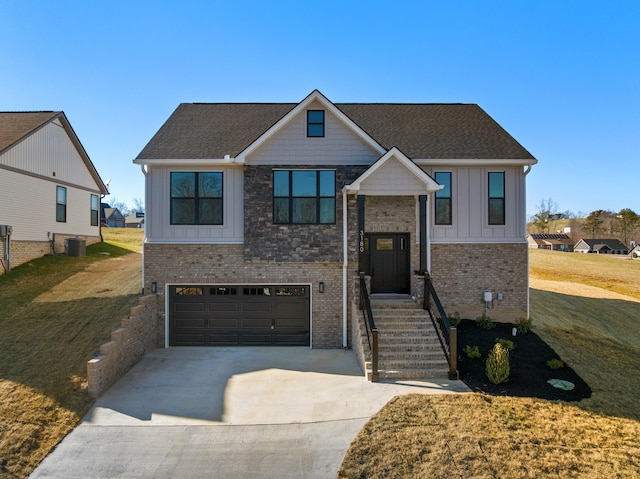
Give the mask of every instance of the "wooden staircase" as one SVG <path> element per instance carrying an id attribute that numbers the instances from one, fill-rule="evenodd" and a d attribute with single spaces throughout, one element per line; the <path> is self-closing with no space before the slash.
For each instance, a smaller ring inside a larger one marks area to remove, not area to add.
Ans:
<path id="1" fill-rule="evenodd" d="M 379 371 L 380 379 L 389 379 L 396 380 L 426 378 L 447 378 L 449 369 L 447 361 L 428 313 L 408 296 L 387 295 L 382 296 L 372 295 L 371 300 L 371 306 L 376 326 L 379 332 Z M 361 323 L 361 336 L 365 353 L 365 362 L 367 378 L 371 379 L 371 358 L 364 325 Z"/>

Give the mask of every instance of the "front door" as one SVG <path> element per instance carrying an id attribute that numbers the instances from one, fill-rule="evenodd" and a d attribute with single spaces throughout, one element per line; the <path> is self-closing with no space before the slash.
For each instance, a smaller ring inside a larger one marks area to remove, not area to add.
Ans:
<path id="1" fill-rule="evenodd" d="M 409 234 L 397 234 L 369 234 L 370 261 L 371 287 L 371 293 L 390 293 L 409 294 Z"/>

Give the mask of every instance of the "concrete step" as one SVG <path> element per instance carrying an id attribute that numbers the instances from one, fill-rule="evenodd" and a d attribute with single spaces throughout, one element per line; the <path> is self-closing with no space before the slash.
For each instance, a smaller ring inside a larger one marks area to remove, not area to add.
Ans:
<path id="1" fill-rule="evenodd" d="M 423 310 L 421 305 L 417 304 L 408 297 L 376 297 L 372 298 L 372 310 L 375 322 L 379 332 L 379 350 L 378 365 L 380 378 L 387 379 L 439 378 L 448 376 L 448 365 L 432 322 L 427 312 Z M 369 379 L 371 374 L 371 367 L 370 356 L 364 323 L 361 322 L 360 332 L 365 356 L 365 364 Z"/>
<path id="2" fill-rule="evenodd" d="M 442 368 L 426 370 L 420 369 L 387 370 L 379 370 L 379 377 L 383 380 L 399 380 L 422 379 L 439 379 L 448 378 L 448 367 L 443 369 Z M 371 381 L 371 371 L 368 367 L 367 372 L 367 379 Z"/>

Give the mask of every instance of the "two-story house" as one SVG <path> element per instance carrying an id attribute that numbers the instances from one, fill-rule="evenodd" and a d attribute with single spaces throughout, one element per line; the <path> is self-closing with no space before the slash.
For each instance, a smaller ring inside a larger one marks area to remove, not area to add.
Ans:
<path id="1" fill-rule="evenodd" d="M 67 240 L 71 238 L 82 238 L 88 245 L 101 241 L 99 199 L 108 193 L 107 189 L 64 113 L 60 111 L 41 111 L 37 112 L 0 112 L 0 254 L 0 275 L 14 267 L 44 255 L 65 253 Z"/>
<path id="2" fill-rule="evenodd" d="M 429 272 L 446 309 L 472 319 L 485 312 L 485 292 L 492 291 L 491 317 L 506 321 L 528 316 L 528 252 L 525 227 L 525 179 L 536 159 L 476 104 L 373 104 L 333 103 L 316 90 L 299 103 L 181 104 L 135 159 L 146 176 L 143 288 L 161 295 L 158 345 L 308 345 L 315 348 L 348 347 L 352 304 L 361 270 L 370 278 L 371 294 L 421 296 L 424 274 Z"/>

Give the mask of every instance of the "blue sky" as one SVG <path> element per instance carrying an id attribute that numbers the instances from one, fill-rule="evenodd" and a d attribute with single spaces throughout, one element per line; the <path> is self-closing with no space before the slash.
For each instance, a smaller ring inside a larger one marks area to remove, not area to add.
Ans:
<path id="1" fill-rule="evenodd" d="M 104 180 L 110 179 L 111 197 L 132 205 L 132 198 L 144 198 L 143 175 L 131 162 L 180 102 L 299 102 L 316 87 L 334 102 L 457 102 L 479 104 L 540 161 L 528 176 L 527 213 L 534 214 L 541 199 L 553 198 L 561 211 L 588 212 L 597 209 L 618 210 L 629 207 L 640 214 L 640 27 L 640 1 L 539 0 L 535 1 L 281 1 L 99 1 L 74 0 L 42 1 L 0 0 L 0 111 L 63 110 Z"/>

